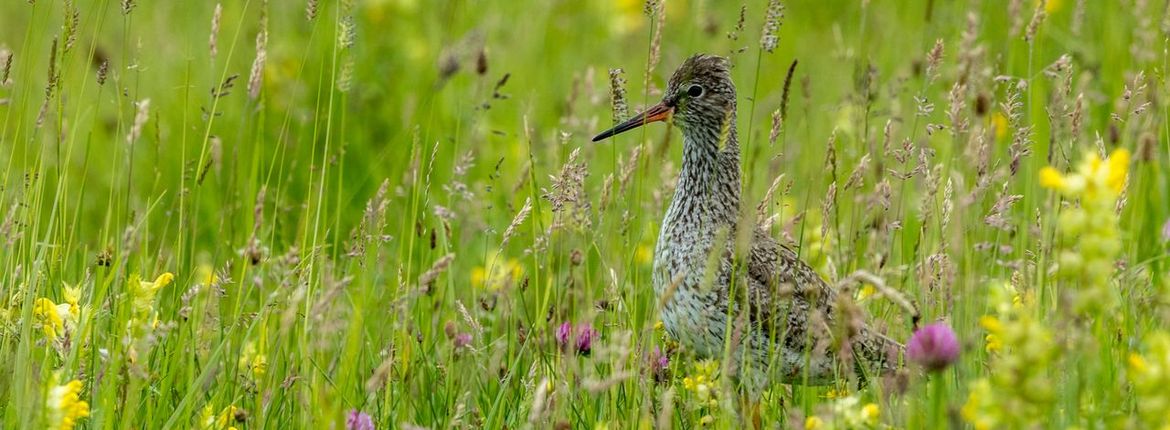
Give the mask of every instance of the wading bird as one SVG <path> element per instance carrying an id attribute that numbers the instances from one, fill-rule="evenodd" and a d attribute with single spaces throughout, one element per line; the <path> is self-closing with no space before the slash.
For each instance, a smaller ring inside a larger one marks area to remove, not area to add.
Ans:
<path id="1" fill-rule="evenodd" d="M 725 57 L 699 54 L 688 58 L 673 75 L 660 103 L 593 138 L 595 142 L 655 121 L 672 121 L 684 135 L 683 160 L 674 195 L 661 226 L 653 261 L 653 286 L 661 307 L 661 319 L 669 335 L 700 357 L 727 358 L 746 391 L 754 398 L 773 380 L 791 384 L 825 385 L 846 377 L 851 370 L 862 376 L 894 370 L 900 345 L 871 329 L 858 317 L 839 315 L 837 292 L 789 247 L 782 245 L 754 226 L 741 227 L 741 172 L 735 120 L 736 92 Z M 751 235 L 737 235 L 738 228 L 752 228 Z"/>

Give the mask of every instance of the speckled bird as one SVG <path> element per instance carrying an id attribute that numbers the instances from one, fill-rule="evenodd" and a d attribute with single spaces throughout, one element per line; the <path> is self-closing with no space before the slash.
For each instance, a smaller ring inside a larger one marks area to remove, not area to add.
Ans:
<path id="1" fill-rule="evenodd" d="M 673 198 L 662 222 L 654 256 L 653 285 L 661 307 L 661 319 L 669 335 L 700 357 L 723 358 L 729 345 L 734 365 L 730 366 L 749 393 L 757 395 L 772 381 L 796 384 L 822 385 L 832 383 L 855 371 L 864 378 L 894 369 L 900 345 L 869 328 L 863 321 L 839 315 L 836 290 L 799 257 L 794 249 L 769 237 L 765 231 L 754 227 L 745 255 L 735 259 L 737 231 L 741 214 L 740 152 L 736 129 L 736 91 L 726 58 L 700 54 L 688 58 L 672 76 L 661 102 L 592 139 L 596 142 L 652 122 L 672 121 L 684 135 L 683 160 Z M 734 309 L 748 309 L 747 319 L 735 317 Z M 849 319 L 843 330 L 834 324 Z M 733 278 L 738 278 L 740 287 L 733 290 Z"/>

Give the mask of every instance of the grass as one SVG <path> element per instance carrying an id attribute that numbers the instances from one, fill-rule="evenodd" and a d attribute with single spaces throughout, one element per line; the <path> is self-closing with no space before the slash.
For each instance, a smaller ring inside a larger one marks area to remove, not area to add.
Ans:
<path id="1" fill-rule="evenodd" d="M 738 426 L 752 422 L 740 407 L 734 378 L 705 366 L 655 328 L 657 311 L 650 273 L 655 239 L 681 160 L 680 134 L 659 125 L 593 145 L 588 138 L 611 125 L 609 68 L 624 68 L 632 110 L 655 103 L 673 68 L 695 51 L 729 55 L 738 87 L 745 204 L 753 209 L 778 177 L 778 188 L 764 206 L 774 236 L 800 244 L 802 255 L 895 339 L 909 340 L 915 321 L 889 295 L 905 295 L 929 322 L 944 320 L 959 336 L 962 358 L 943 372 L 927 374 L 916 367 L 862 387 L 846 381 L 831 388 L 773 385 L 758 410 L 766 424 L 787 428 L 1146 428 L 1170 415 L 1170 399 L 1160 390 L 1170 369 L 1167 245 L 1170 133 L 1164 5 L 1138 0 L 1119 2 L 1048 0 L 1043 19 L 1033 1 L 787 3 L 774 53 L 759 46 L 767 4 L 748 4 L 739 30 L 740 5 L 698 0 L 667 2 L 661 28 L 640 2 L 558 2 L 369 0 L 299 4 L 261 1 L 159 3 L 39 1 L 0 4 L 0 49 L 13 59 L 0 76 L 0 411 L 4 428 L 63 426 L 61 404 L 89 407 L 78 428 L 339 428 L 358 410 L 382 428 Z M 1086 153 L 1109 155 L 1118 147 L 1133 153 L 1120 201 L 1041 187 L 1041 169 L 1074 170 Z M 557 346 L 557 331 L 565 323 L 598 330 L 588 355 Z M 1081 225 L 1063 215 L 1099 204 L 1120 210 L 1097 210 Z M 772 112 L 789 106 L 779 134 L 771 139 Z M 656 347 L 670 358 L 665 370 L 652 365 Z M 785 74 L 799 60 L 785 101 Z"/>

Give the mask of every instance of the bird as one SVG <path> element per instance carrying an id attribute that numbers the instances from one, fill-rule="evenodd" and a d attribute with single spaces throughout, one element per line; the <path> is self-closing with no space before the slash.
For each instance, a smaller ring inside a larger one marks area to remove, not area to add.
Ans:
<path id="1" fill-rule="evenodd" d="M 661 102 L 592 138 L 594 143 L 654 122 L 669 121 L 683 134 L 682 162 L 672 200 L 661 224 L 654 255 L 652 280 L 663 326 L 670 337 L 701 358 L 722 358 L 730 350 L 730 361 L 735 363 L 734 375 L 754 399 L 773 381 L 799 385 L 828 385 L 847 378 L 852 371 L 864 383 L 866 375 L 886 374 L 897 369 L 900 344 L 852 317 L 839 315 L 838 291 L 803 260 L 791 245 L 779 243 L 758 227 L 752 225 L 750 234 L 739 235 L 742 202 L 739 142 L 735 125 L 737 97 L 728 59 L 717 55 L 697 54 L 686 59 L 671 77 Z M 833 324 L 847 321 L 844 331 Z"/>

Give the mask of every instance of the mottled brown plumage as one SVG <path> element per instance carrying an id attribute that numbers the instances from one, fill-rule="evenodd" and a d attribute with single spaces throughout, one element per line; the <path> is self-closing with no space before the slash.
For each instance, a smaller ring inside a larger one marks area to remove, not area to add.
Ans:
<path id="1" fill-rule="evenodd" d="M 726 58 L 708 55 L 696 55 L 686 60 L 673 75 L 661 103 L 594 138 L 594 142 L 654 121 L 672 120 L 684 136 L 683 161 L 673 200 L 663 220 L 654 258 L 653 285 L 662 306 L 661 316 L 668 334 L 701 357 L 723 358 L 730 351 L 732 359 L 729 366 L 752 394 L 757 394 L 773 380 L 788 383 L 827 384 L 855 370 L 863 374 L 893 369 L 898 344 L 876 333 L 857 319 L 838 315 L 837 294 L 827 282 L 802 260 L 791 247 L 779 243 L 755 226 L 736 259 L 741 214 L 739 148 L 735 124 L 736 94 Z"/>

